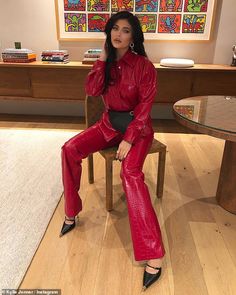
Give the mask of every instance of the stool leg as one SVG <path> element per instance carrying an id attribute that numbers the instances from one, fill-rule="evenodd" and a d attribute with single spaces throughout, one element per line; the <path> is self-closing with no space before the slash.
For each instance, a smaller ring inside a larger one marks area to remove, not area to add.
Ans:
<path id="1" fill-rule="evenodd" d="M 113 208 L 113 186 L 112 188 L 113 182 L 113 168 L 112 164 L 113 160 L 109 159 L 107 159 L 105 160 L 106 164 L 106 207 L 107 211 L 111 211 Z"/>
<path id="2" fill-rule="evenodd" d="M 93 154 L 90 154 L 88 157 L 88 179 L 90 184 L 94 183 L 94 176 L 93 161 Z"/>
<path id="3" fill-rule="evenodd" d="M 166 153 L 166 149 L 162 150 L 164 151 L 159 152 L 158 168 L 157 183 L 156 194 L 158 198 L 162 198 L 163 194 L 164 179 L 165 171 L 165 167 Z"/>

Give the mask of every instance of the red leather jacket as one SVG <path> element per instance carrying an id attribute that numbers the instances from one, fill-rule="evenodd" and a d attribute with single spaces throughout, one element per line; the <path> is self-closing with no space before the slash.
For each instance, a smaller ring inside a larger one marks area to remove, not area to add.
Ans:
<path id="1" fill-rule="evenodd" d="M 93 96 L 98 96 L 102 95 L 105 105 L 105 110 L 98 124 L 106 140 L 108 141 L 117 135 L 117 131 L 113 129 L 109 120 L 108 111 L 109 109 L 119 111 L 134 111 L 134 118 L 128 127 L 124 135 L 123 139 L 130 143 L 134 143 L 137 138 L 141 136 L 145 136 L 153 132 L 150 115 L 152 105 L 156 92 L 156 71 L 153 65 L 146 57 L 135 54 L 128 50 L 120 60 L 113 65 L 111 72 L 111 76 L 114 80 L 103 95 L 105 62 L 97 60 L 86 79 L 86 94 Z"/>

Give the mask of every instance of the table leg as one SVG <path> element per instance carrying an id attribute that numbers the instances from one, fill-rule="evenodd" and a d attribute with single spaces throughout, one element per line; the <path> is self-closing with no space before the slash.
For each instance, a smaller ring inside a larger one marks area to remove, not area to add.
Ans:
<path id="1" fill-rule="evenodd" d="M 236 214 L 236 142 L 226 141 L 225 144 L 224 150 L 221 167 L 216 197 L 217 200 L 219 205 L 228 211 L 232 213 Z"/>

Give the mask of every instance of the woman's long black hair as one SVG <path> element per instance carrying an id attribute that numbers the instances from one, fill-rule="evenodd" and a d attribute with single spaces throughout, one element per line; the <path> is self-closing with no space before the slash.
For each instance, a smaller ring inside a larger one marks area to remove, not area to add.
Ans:
<path id="1" fill-rule="evenodd" d="M 105 80 L 103 93 L 105 92 L 111 80 L 111 77 L 110 73 L 112 64 L 116 59 L 116 50 L 113 46 L 111 40 L 111 31 L 116 22 L 121 19 L 126 19 L 131 26 L 132 30 L 132 36 L 134 45 L 133 50 L 138 54 L 143 56 L 147 56 L 144 47 L 143 42 L 144 44 L 144 36 L 141 27 L 140 23 L 137 17 L 131 13 L 127 11 L 121 11 L 117 13 L 111 16 L 111 17 L 106 24 L 105 29 L 106 39 L 106 43 L 107 57 L 105 69 Z"/>

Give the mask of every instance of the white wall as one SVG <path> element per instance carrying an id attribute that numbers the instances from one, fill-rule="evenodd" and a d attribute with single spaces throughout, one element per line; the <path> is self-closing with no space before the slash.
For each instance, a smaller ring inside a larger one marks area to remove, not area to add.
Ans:
<path id="1" fill-rule="evenodd" d="M 22 47 L 31 48 L 38 53 L 38 58 L 40 58 L 40 54 L 43 49 L 51 49 L 64 48 L 69 49 L 71 60 L 81 60 L 83 56 L 84 51 L 90 47 L 100 47 L 102 42 L 89 42 L 85 41 L 77 42 L 58 42 L 56 34 L 56 28 L 54 0 L 42 0 L 38 1 L 22 0 L 0 0 L 0 42 L 2 48 L 10 47 L 14 47 L 14 41 L 22 41 Z M 150 58 L 153 62 L 157 62 L 164 57 L 184 57 L 194 59 L 196 63 L 218 63 L 229 64 L 231 60 L 231 50 L 232 46 L 236 41 L 236 0 L 217 0 L 217 8 L 215 16 L 215 23 L 211 41 L 207 42 L 183 41 L 146 41 L 146 48 Z"/>
<path id="2" fill-rule="evenodd" d="M 236 0 L 224 0 L 220 1 L 222 5 L 222 7 L 219 14 L 217 15 L 218 19 L 216 20 L 218 27 L 218 32 L 216 36 L 215 52 L 214 53 L 213 59 L 213 63 L 226 64 L 231 64 L 232 58 L 232 45 L 236 44 Z"/>
<path id="3" fill-rule="evenodd" d="M 34 50 L 40 58 L 41 51 L 44 49 L 58 48 L 58 42 L 56 38 L 56 25 L 54 9 L 54 0 L 42 0 L 38 1 L 22 0 L 14 1 L 16 0 L 0 0 L 0 40 L 2 49 L 8 47 L 14 47 L 14 41 L 21 41 L 23 48 L 30 48 Z"/>
<path id="4" fill-rule="evenodd" d="M 70 60 L 82 60 L 84 51 L 91 47 L 101 47 L 102 42 L 89 42 L 85 41 L 77 42 L 58 42 L 56 32 L 56 28 L 54 0 L 42 0 L 38 1 L 34 0 L 0 0 L 0 48 L 14 47 L 14 41 L 21 41 L 22 47 L 33 49 L 37 54 L 39 60 L 42 49 L 69 49 Z M 153 62 L 157 62 L 164 57 L 180 57 L 191 58 L 197 63 L 201 63 L 230 64 L 232 56 L 232 45 L 236 43 L 236 0 L 218 0 L 217 5 L 214 28 L 211 40 L 206 42 L 184 41 L 169 41 L 145 42 L 147 52 L 150 58 Z M 0 113 L 19 113 L 60 114 L 74 114 L 75 105 L 70 103 L 68 104 L 55 103 L 55 107 L 50 108 L 46 102 L 38 102 L 35 107 L 33 103 L 28 104 L 28 109 L 21 103 L 10 103 L 6 101 L 0 101 Z M 78 115 L 81 114 L 81 103 L 77 103 L 78 107 Z"/>

